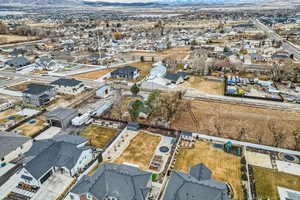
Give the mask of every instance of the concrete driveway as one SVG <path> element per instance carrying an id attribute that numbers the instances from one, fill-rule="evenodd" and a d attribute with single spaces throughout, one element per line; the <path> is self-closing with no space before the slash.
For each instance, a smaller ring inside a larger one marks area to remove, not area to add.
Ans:
<path id="1" fill-rule="evenodd" d="M 56 200 L 58 196 L 62 194 L 72 182 L 73 178 L 67 175 L 63 174 L 59 173 L 61 172 L 57 172 L 50 176 L 49 179 L 45 182 L 44 182 L 42 186 L 37 193 L 32 199 L 33 200 Z"/>

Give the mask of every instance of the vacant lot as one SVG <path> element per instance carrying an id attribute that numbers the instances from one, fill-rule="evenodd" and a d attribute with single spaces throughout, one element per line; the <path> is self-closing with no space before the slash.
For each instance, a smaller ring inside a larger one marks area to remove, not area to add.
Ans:
<path id="1" fill-rule="evenodd" d="M 183 84 L 184 86 L 192 88 L 209 94 L 218 95 L 224 95 L 224 82 L 220 82 L 214 81 L 204 80 L 203 78 L 195 76 L 191 76 L 189 80 Z"/>
<path id="2" fill-rule="evenodd" d="M 274 145 L 275 138 L 274 136 L 277 132 L 281 133 L 285 133 L 284 138 L 279 146 L 282 147 L 293 149 L 295 148 L 295 140 L 292 134 L 293 131 L 300 130 L 300 113 L 278 110 L 274 110 L 247 106 L 213 102 L 197 101 L 192 101 L 192 110 L 195 115 L 196 121 L 192 118 L 190 111 L 185 112 L 175 120 L 174 120 L 171 127 L 183 130 L 188 130 L 218 136 L 258 143 L 262 143 L 268 145 Z M 196 127 L 198 123 L 199 128 Z"/>
<path id="3" fill-rule="evenodd" d="M 99 70 L 91 72 L 80 74 L 73 76 L 72 77 L 72 78 L 87 79 L 92 80 L 96 80 L 105 75 L 115 70 L 116 69 L 111 68 L 109 69 L 107 69 Z"/>
<path id="4" fill-rule="evenodd" d="M 148 170 L 150 162 L 154 154 L 158 144 L 160 143 L 161 137 L 159 136 L 148 134 L 144 132 L 140 132 L 130 143 L 130 144 L 127 148 L 122 154 L 115 162 L 118 163 L 129 163 L 137 165 L 143 170 Z"/>
<path id="5" fill-rule="evenodd" d="M 27 122 L 16 128 L 16 130 L 18 130 L 22 131 L 21 134 L 25 136 L 32 136 L 36 133 L 41 130 L 46 126 L 45 121 L 38 119 L 33 119 L 28 122 Z"/>
<path id="6" fill-rule="evenodd" d="M 19 42 L 24 41 L 33 40 L 36 38 L 34 37 L 21 36 L 15 35 L 6 35 L 0 34 L 0 44 L 5 43 Z"/>
<path id="7" fill-rule="evenodd" d="M 189 50 L 191 49 L 183 47 L 185 48 L 173 48 L 161 51 L 162 52 L 131 52 L 126 55 L 140 57 L 143 57 L 141 56 L 148 57 L 156 57 L 160 59 L 170 58 L 177 59 L 183 59 L 187 56 L 189 55 Z"/>
<path id="8" fill-rule="evenodd" d="M 90 125 L 92 126 L 87 127 L 84 131 L 80 133 L 80 136 L 86 137 L 91 139 L 91 141 L 92 145 L 98 148 L 104 148 L 111 139 L 118 134 L 118 130 L 114 129 L 106 128 L 94 125 Z"/>
<path id="9" fill-rule="evenodd" d="M 224 152 L 223 150 L 214 148 L 211 143 L 205 143 L 207 142 L 196 142 L 194 149 L 180 149 L 179 153 L 176 160 L 175 167 L 176 170 L 181 171 L 188 173 L 191 167 L 200 163 L 205 164 L 213 173 L 213 178 L 217 180 L 227 182 L 233 187 L 235 199 L 238 200 L 243 199 L 242 185 L 241 178 L 241 170 L 240 157 L 230 154 Z"/>
<path id="10" fill-rule="evenodd" d="M 279 199 L 279 195 L 277 191 L 277 186 L 285 187 L 286 188 L 299 191 L 300 189 L 300 176 L 297 176 L 289 174 L 279 172 L 274 170 L 263 168 L 258 167 L 254 167 L 253 169 L 254 177 L 256 185 L 257 198 L 270 199 Z"/>
<path id="11" fill-rule="evenodd" d="M 14 85 L 7 88 L 8 89 L 14 91 L 22 91 L 26 89 L 28 88 L 26 87 L 30 84 L 36 83 L 37 84 L 42 84 L 42 83 L 30 81 L 26 81 L 28 82 L 23 82 L 19 84 Z"/>

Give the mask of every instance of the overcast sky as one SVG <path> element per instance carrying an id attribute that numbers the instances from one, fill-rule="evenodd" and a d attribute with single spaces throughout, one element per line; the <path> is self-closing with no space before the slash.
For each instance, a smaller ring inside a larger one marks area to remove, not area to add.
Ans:
<path id="1" fill-rule="evenodd" d="M 157 0 L 87 0 L 90 1 L 95 1 L 110 2 L 121 2 L 126 3 L 131 2 L 129 3 L 136 2 L 150 2 L 159 1 Z"/>

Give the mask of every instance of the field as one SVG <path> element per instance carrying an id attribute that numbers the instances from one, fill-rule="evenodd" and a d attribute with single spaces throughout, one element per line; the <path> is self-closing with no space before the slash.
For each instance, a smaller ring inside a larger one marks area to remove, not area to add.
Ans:
<path id="1" fill-rule="evenodd" d="M 172 48 L 165 50 L 164 50 L 160 52 L 150 52 L 152 53 L 146 52 L 131 52 L 127 54 L 130 56 L 142 57 L 140 56 L 148 57 L 156 57 L 160 59 L 168 58 L 179 59 L 183 59 L 187 56 L 189 55 L 189 50 L 191 49 L 187 48 L 183 47 L 184 48 Z"/>
<path id="2" fill-rule="evenodd" d="M 140 132 L 130 143 L 130 144 L 127 148 L 122 154 L 115 162 L 120 164 L 123 163 L 129 163 L 133 164 L 138 165 L 140 169 L 144 170 L 148 170 L 149 168 L 150 162 L 161 139 L 161 137 L 159 136 L 149 134 L 142 132 Z"/>
<path id="3" fill-rule="evenodd" d="M 175 167 L 176 170 L 185 172 L 189 172 L 190 168 L 195 165 L 201 163 L 205 164 L 213 173 L 213 178 L 216 180 L 227 182 L 233 187 L 234 193 L 234 199 L 238 200 L 243 199 L 242 185 L 241 176 L 241 166 L 240 157 L 230 154 L 224 152 L 223 150 L 214 148 L 211 143 L 201 142 L 196 142 L 194 149 L 180 149 L 179 153 L 176 160 Z"/>
<path id="4" fill-rule="evenodd" d="M 189 80 L 187 82 L 183 83 L 184 86 L 192 88 L 197 90 L 203 92 L 210 94 L 217 95 L 224 95 L 224 83 L 222 82 L 213 81 L 205 80 L 203 78 L 196 76 L 191 76 Z"/>
<path id="5" fill-rule="evenodd" d="M 291 174 L 284 173 L 269 169 L 257 167 L 253 168 L 254 177 L 256 185 L 257 198 L 270 199 L 279 199 L 279 195 L 277 191 L 277 186 L 285 187 L 286 188 L 299 191 L 300 189 L 300 176 L 291 175 Z"/>
<path id="6" fill-rule="evenodd" d="M 0 34 L 0 44 L 5 43 L 19 42 L 31 40 L 37 39 L 34 37 L 23 36 L 13 35 L 6 35 Z"/>
<path id="7" fill-rule="evenodd" d="M 107 69 L 99 70 L 91 72 L 80 74 L 73 76 L 71 77 L 74 78 L 83 79 L 96 80 L 101 77 L 115 70 L 116 69 L 111 68 L 109 69 Z"/>
<path id="8" fill-rule="evenodd" d="M 25 136 L 32 136 L 36 133 L 41 130 L 45 127 L 45 121 L 38 119 L 31 119 L 35 121 L 35 123 L 33 123 L 27 122 L 16 128 L 15 130 L 19 130 L 23 132 L 20 133 Z"/>
<path id="9" fill-rule="evenodd" d="M 118 130 L 114 129 L 106 128 L 94 125 L 90 125 L 92 126 L 87 127 L 84 131 L 80 133 L 80 136 L 90 138 L 91 140 L 91 144 L 96 147 L 99 148 L 104 148 L 111 139 L 118 134 Z"/>
<path id="10" fill-rule="evenodd" d="M 268 145 L 274 145 L 274 130 L 270 129 L 270 127 L 274 126 L 276 130 L 286 134 L 284 141 L 280 143 L 280 147 L 293 149 L 295 146 L 295 141 L 292 132 L 300 129 L 300 113 L 280 110 L 275 110 L 239 105 L 224 103 L 200 101 L 192 101 L 192 110 L 196 119 L 193 118 L 190 112 L 185 112 L 172 122 L 172 128 L 176 128 L 182 130 L 188 130 L 197 132 L 201 132 L 205 134 L 219 136 L 246 141 Z"/>

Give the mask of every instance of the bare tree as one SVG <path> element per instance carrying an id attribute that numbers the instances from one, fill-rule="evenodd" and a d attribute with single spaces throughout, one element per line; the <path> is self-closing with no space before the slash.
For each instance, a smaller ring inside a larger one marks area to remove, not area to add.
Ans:
<path id="1" fill-rule="evenodd" d="M 276 148 L 277 147 L 281 146 L 284 142 L 286 138 L 286 136 L 283 132 L 283 130 L 281 126 L 279 126 L 278 122 L 274 121 L 273 122 L 272 120 L 268 122 L 268 128 L 271 133 L 272 133 L 273 137 L 273 142 L 274 140 L 273 144 Z"/>
<path id="2" fill-rule="evenodd" d="M 300 131 L 298 130 L 299 131 L 294 131 L 293 134 L 295 141 L 295 145 L 294 149 L 298 151 L 300 151 Z"/>

